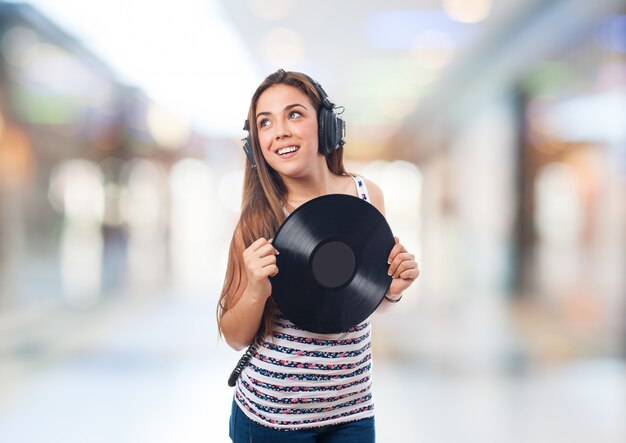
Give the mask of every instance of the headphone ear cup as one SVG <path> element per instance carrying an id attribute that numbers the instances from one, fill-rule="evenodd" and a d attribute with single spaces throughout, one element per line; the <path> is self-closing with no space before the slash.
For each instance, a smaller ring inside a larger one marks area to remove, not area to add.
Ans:
<path id="1" fill-rule="evenodd" d="M 252 148 L 252 144 L 250 135 L 248 134 L 243 141 L 244 141 L 243 148 L 244 151 L 253 168 L 256 168 L 256 164 Z"/>
<path id="2" fill-rule="evenodd" d="M 319 115 L 318 125 L 319 127 L 319 148 L 321 153 L 326 156 L 330 154 L 344 144 L 343 136 L 345 127 L 345 123 L 335 112 L 324 107 L 321 108 Z"/>

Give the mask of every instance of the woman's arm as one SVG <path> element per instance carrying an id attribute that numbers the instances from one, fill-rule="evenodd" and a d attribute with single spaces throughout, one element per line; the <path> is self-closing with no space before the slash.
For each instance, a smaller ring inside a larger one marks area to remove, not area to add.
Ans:
<path id="1" fill-rule="evenodd" d="M 228 303 L 220 321 L 220 327 L 223 335 L 229 346 L 236 350 L 240 350 L 252 343 L 261 323 L 266 302 L 271 294 L 271 284 L 268 277 L 278 274 L 275 256 L 277 252 L 268 239 L 260 238 L 244 251 L 244 245 L 240 233 L 236 232 L 234 240 L 235 247 L 233 288 L 236 288 L 236 292 L 228 297 Z"/>

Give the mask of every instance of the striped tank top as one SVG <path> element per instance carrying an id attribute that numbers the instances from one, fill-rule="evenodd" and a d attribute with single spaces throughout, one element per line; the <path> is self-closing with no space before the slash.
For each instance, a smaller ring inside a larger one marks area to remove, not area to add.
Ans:
<path id="1" fill-rule="evenodd" d="M 332 425 L 372 417 L 374 407 L 371 391 L 371 327 L 369 319 L 345 331 L 334 334 L 317 334 L 299 328 L 280 314 L 274 320 L 274 329 L 271 338 L 260 339 L 249 363 L 242 372 L 235 387 L 235 401 L 241 410 L 252 420 L 262 425 L 276 429 L 295 430 Z M 371 203 L 363 178 L 354 177 L 359 197 Z"/>

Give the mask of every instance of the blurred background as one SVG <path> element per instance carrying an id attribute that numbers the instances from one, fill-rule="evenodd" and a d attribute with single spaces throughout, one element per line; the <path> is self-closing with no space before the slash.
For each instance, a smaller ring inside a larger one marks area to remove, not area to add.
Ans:
<path id="1" fill-rule="evenodd" d="M 372 179 L 384 189 L 390 226 L 417 257 L 423 275 L 391 313 L 374 315 L 374 391 L 380 442 L 582 442 L 609 443 L 626 441 L 626 3 L 616 0 L 398 0 L 297 2 L 293 0 L 180 0 L 176 2 L 36 0 L 26 3 L 0 1 L 0 441 L 4 443 L 75 442 L 226 442 L 232 391 L 225 382 L 239 355 L 217 338 L 215 308 L 225 270 L 227 249 L 238 214 L 244 159 L 240 140 L 251 94 L 264 77 L 278 68 L 304 71 L 320 82 L 335 103 L 345 107 L 347 169 Z"/>

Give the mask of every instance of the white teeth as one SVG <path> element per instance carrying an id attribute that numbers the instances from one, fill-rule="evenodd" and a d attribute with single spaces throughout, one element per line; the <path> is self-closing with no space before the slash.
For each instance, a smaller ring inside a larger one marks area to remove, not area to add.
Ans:
<path id="1" fill-rule="evenodd" d="M 282 148 L 277 151 L 278 155 L 281 155 L 297 151 L 299 148 L 296 146 L 290 146 L 292 147 L 288 147 Z"/>

